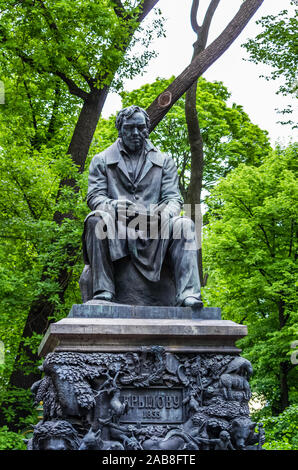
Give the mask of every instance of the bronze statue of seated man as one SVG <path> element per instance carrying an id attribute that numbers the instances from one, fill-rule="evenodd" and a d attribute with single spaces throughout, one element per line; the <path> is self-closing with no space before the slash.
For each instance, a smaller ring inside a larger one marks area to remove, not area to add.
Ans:
<path id="1" fill-rule="evenodd" d="M 159 282 L 163 264 L 167 256 L 175 282 L 177 306 L 201 306 L 197 253 L 197 245 L 194 224 L 191 219 L 179 216 L 183 203 L 178 187 L 178 174 L 173 159 L 157 150 L 149 140 L 149 117 L 145 110 L 137 106 L 131 106 L 119 112 L 116 121 L 119 137 L 112 145 L 101 153 L 94 156 L 90 164 L 87 203 L 92 211 L 86 218 L 83 238 L 85 261 L 92 266 L 93 299 L 113 301 L 115 293 L 114 264 L 118 261 L 128 256 L 139 274 L 151 282 Z"/>

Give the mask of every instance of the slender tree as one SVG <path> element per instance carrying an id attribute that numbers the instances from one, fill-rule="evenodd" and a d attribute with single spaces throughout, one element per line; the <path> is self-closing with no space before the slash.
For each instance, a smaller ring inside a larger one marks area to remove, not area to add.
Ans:
<path id="1" fill-rule="evenodd" d="M 185 102 L 185 114 L 188 132 L 188 137 L 191 154 L 191 171 L 190 182 L 187 193 L 186 201 L 191 207 L 191 214 L 192 218 L 196 223 L 197 229 L 199 232 L 198 260 L 200 279 L 203 287 L 207 280 L 204 279 L 203 272 L 201 238 L 201 228 L 202 218 L 195 220 L 197 211 L 194 209 L 200 207 L 203 178 L 204 159 L 203 142 L 199 122 L 197 108 L 197 91 L 198 81 L 196 80 L 186 93 Z M 194 50 L 192 59 L 192 63 L 198 55 L 203 52 L 206 47 L 210 25 L 214 14 L 221 0 L 212 0 L 209 5 L 202 26 L 198 26 L 197 17 L 199 5 L 199 0 L 193 0 L 191 12 L 191 25 L 193 30 L 196 34 L 197 38 L 193 46 Z"/>

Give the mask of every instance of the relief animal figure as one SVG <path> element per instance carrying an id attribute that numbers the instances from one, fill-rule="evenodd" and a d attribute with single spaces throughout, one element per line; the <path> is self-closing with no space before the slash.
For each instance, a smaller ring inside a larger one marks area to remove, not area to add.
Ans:
<path id="1" fill-rule="evenodd" d="M 253 371 L 251 363 L 246 359 L 242 357 L 238 356 L 237 356 L 229 363 L 224 372 L 229 374 L 234 373 L 246 378 L 248 381 Z"/>
<path id="2" fill-rule="evenodd" d="M 219 383 L 222 388 L 223 388 L 223 392 L 226 399 L 232 399 L 232 389 L 237 390 L 243 391 L 245 399 L 249 400 L 250 396 L 250 389 L 248 381 L 243 377 L 236 374 L 222 374 L 220 377 Z"/>
<path id="3" fill-rule="evenodd" d="M 232 399 L 232 389 L 242 391 L 246 400 L 249 400 L 251 395 L 250 389 L 248 381 L 252 373 L 252 367 L 250 362 L 246 359 L 242 357 L 236 357 L 230 362 L 224 371 L 221 375 L 219 381 L 219 385 L 223 388 L 223 392 L 226 399 Z"/>
<path id="4" fill-rule="evenodd" d="M 108 428 L 110 437 L 116 441 L 121 441 L 126 451 L 127 450 L 143 450 L 141 443 L 138 440 L 137 436 L 142 433 L 142 428 L 131 425 L 122 425 L 110 422 L 111 418 L 104 420 L 97 418 L 100 423 Z"/>
<path id="5" fill-rule="evenodd" d="M 81 442 L 78 450 L 124 450 L 123 446 L 120 442 L 116 441 L 104 440 L 102 438 L 102 429 L 100 428 L 96 431 L 91 427 L 88 432 L 83 438 Z"/>
<path id="6" fill-rule="evenodd" d="M 241 450 L 247 449 L 248 447 L 251 448 L 251 446 L 259 442 L 259 435 L 253 431 L 256 427 L 256 423 L 251 421 L 248 417 L 239 417 L 232 420 L 231 425 L 230 431 L 231 437 L 236 449 Z"/>
<path id="7" fill-rule="evenodd" d="M 195 438 L 181 429 L 174 429 L 170 430 L 164 438 L 150 439 L 145 440 L 142 445 L 144 450 L 195 450 L 199 450 L 199 445 Z"/>

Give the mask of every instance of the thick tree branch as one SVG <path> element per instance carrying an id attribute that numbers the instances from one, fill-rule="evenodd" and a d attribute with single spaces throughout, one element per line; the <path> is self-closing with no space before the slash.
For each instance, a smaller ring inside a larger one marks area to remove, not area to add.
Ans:
<path id="1" fill-rule="evenodd" d="M 264 236 L 265 242 L 271 257 L 274 257 L 274 251 L 271 246 L 269 242 L 269 239 L 265 230 L 262 224 L 258 224 L 258 226 L 261 230 Z M 237 200 L 242 204 L 249 214 L 251 218 L 254 218 L 254 215 L 252 211 L 244 202 L 241 198 L 236 197 Z"/>
<path id="2" fill-rule="evenodd" d="M 151 10 L 158 2 L 160 0 L 141 0 L 139 5 L 140 9 L 139 15 L 135 19 L 133 16 L 125 15 L 125 18 L 128 23 L 127 26 L 129 33 L 127 41 L 120 45 L 116 44 L 112 44 L 110 48 L 106 51 L 106 55 L 109 55 L 110 51 L 113 50 L 119 51 L 122 54 L 121 57 L 122 58 L 127 50 L 134 34 L 139 25 L 148 14 Z M 101 72 L 96 75 L 94 82 L 96 84 L 99 82 L 104 83 L 106 82 L 109 75 L 112 71 L 113 76 L 120 65 L 121 59 L 114 61 L 114 70 L 110 70 L 103 73 Z M 94 85 L 91 82 L 91 89 L 98 88 L 98 85 Z M 130 25 L 129 21 L 134 19 L 134 20 Z"/>
<path id="3" fill-rule="evenodd" d="M 150 133 L 176 102 L 186 91 L 230 46 L 240 34 L 254 14 L 262 4 L 264 0 L 246 0 L 241 6 L 239 10 L 232 20 L 220 35 L 205 50 L 201 52 L 183 72 L 171 83 L 167 89 L 156 98 L 147 110 L 151 120 L 151 124 Z"/>
<path id="4" fill-rule="evenodd" d="M 141 10 L 137 19 L 137 20 L 140 24 L 143 20 L 148 14 L 155 6 L 158 2 L 160 0 L 143 0 L 141 7 Z"/>
<path id="5" fill-rule="evenodd" d="M 254 262 L 253 264 L 255 267 L 256 265 L 256 267 L 260 273 L 265 279 L 269 286 L 272 286 L 272 282 L 268 279 L 267 274 L 265 270 L 261 268 L 257 268 L 257 266 Z"/>
<path id="6" fill-rule="evenodd" d="M 266 245 L 268 248 L 269 254 L 270 252 L 271 257 L 274 257 L 275 254 L 274 253 L 273 249 L 272 249 L 270 244 L 269 241 L 267 234 L 262 224 L 258 224 L 258 225 L 262 232 L 263 233 Z"/>
<path id="7" fill-rule="evenodd" d="M 291 222 L 290 239 L 289 247 L 289 251 L 288 256 L 291 257 L 292 253 L 293 244 L 294 240 L 294 230 L 295 222 L 292 218 Z"/>
<path id="8" fill-rule="evenodd" d="M 76 85 L 76 83 L 62 72 L 58 71 L 54 69 L 47 69 L 35 64 L 34 60 L 30 57 L 23 53 L 19 48 L 15 48 L 14 51 L 19 58 L 25 63 L 34 69 L 39 73 L 49 73 L 57 76 L 64 81 L 68 88 L 70 93 L 84 100 L 88 98 L 89 94 Z"/>
<path id="9" fill-rule="evenodd" d="M 89 95 L 89 94 L 76 85 L 76 84 L 73 80 L 68 77 L 63 73 L 59 71 L 52 71 L 50 72 L 62 79 L 67 86 L 69 90 L 70 93 L 84 100 L 84 101 L 88 99 Z"/>
<path id="10" fill-rule="evenodd" d="M 54 91 L 54 97 L 52 109 L 52 112 L 47 131 L 48 136 L 50 136 L 54 133 L 55 125 L 56 118 L 59 105 L 60 95 L 60 87 L 61 83 L 58 79 L 57 80 Z"/>

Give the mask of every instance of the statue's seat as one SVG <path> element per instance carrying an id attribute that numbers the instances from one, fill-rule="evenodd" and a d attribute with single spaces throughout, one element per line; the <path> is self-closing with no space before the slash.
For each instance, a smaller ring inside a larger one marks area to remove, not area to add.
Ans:
<path id="1" fill-rule="evenodd" d="M 146 279 L 134 266 L 129 256 L 114 262 L 115 291 L 116 291 L 114 302 L 131 305 L 174 306 L 176 302 L 176 292 L 174 280 L 169 265 L 165 262 L 162 268 L 160 281 L 156 282 L 152 282 Z M 86 264 L 79 281 L 83 304 L 93 298 L 92 278 L 92 267 Z"/>

